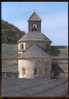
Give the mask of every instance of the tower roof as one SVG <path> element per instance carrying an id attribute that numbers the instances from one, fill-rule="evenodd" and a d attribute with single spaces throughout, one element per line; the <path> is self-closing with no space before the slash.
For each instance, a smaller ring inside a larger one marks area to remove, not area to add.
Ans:
<path id="1" fill-rule="evenodd" d="M 28 21 L 41 21 L 40 17 L 38 16 L 36 12 L 33 12 Z"/>
<path id="2" fill-rule="evenodd" d="M 38 46 L 36 45 L 34 45 L 32 46 L 23 53 L 22 58 L 45 58 L 49 59 L 49 55 L 43 50 Z"/>
<path id="3" fill-rule="evenodd" d="M 49 38 L 42 33 L 36 32 L 32 32 L 25 34 L 19 41 L 19 42 L 24 41 L 39 41 L 46 42 L 50 42 L 51 44 L 51 40 L 49 40 Z"/>

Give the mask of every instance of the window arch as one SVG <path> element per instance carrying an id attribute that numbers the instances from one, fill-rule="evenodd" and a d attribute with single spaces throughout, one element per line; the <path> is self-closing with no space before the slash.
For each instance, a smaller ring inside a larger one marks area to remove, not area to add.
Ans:
<path id="1" fill-rule="evenodd" d="M 32 29 L 32 31 L 37 31 L 38 27 L 37 29 L 37 24 L 33 24 Z"/>
<path id="2" fill-rule="evenodd" d="M 25 50 L 26 50 L 26 43 L 25 42 L 21 44 L 20 45 L 20 49 Z"/>
<path id="3" fill-rule="evenodd" d="M 34 75 L 38 74 L 37 73 L 37 68 L 34 68 Z"/>
<path id="4" fill-rule="evenodd" d="M 20 44 L 20 49 L 23 49 L 23 44 Z"/>
<path id="5" fill-rule="evenodd" d="M 23 77 L 26 73 L 26 70 L 23 66 L 22 71 Z"/>

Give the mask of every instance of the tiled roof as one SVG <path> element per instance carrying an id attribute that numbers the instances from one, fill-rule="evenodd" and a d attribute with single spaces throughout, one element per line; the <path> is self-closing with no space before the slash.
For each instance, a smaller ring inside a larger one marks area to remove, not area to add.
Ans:
<path id="1" fill-rule="evenodd" d="M 26 49 L 28 50 L 24 52 L 22 56 L 24 58 L 45 58 L 49 59 L 49 55 L 37 45 L 34 45 L 32 46 L 28 49 Z"/>
<path id="2" fill-rule="evenodd" d="M 47 42 L 45 41 L 50 42 L 51 42 L 48 37 L 43 34 L 44 33 L 35 32 L 31 32 L 26 34 L 18 41 L 42 41 Z"/>
<path id="3" fill-rule="evenodd" d="M 37 12 L 33 12 L 33 13 L 30 17 L 28 21 L 35 21 L 36 20 L 37 21 L 41 21 L 40 17 L 35 13 Z"/>

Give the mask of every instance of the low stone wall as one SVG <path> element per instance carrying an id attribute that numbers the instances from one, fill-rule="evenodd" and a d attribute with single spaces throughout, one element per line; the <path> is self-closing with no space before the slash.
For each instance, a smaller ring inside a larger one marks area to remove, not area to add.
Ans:
<path id="1" fill-rule="evenodd" d="M 8 72 L 2 72 L 2 78 L 18 78 L 18 73 Z"/>
<path id="2" fill-rule="evenodd" d="M 54 61 L 56 61 L 58 65 L 62 70 L 63 72 L 64 70 L 64 78 L 68 78 L 68 59 L 60 58 L 54 58 Z M 61 78 L 63 78 L 63 73 L 60 74 L 62 75 Z"/>

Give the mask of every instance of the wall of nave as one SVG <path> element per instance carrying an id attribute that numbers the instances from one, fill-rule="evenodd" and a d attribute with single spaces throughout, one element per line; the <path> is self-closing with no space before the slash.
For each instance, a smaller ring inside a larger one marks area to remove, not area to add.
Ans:
<path id="1" fill-rule="evenodd" d="M 36 60 L 30 59 L 32 60 L 28 59 L 27 60 L 25 59 L 21 60 L 18 60 L 18 66 L 19 78 L 32 78 L 44 75 L 46 75 L 46 77 L 50 77 L 51 64 L 50 61 L 47 60 L 47 61 L 38 60 L 34 59 Z"/>

